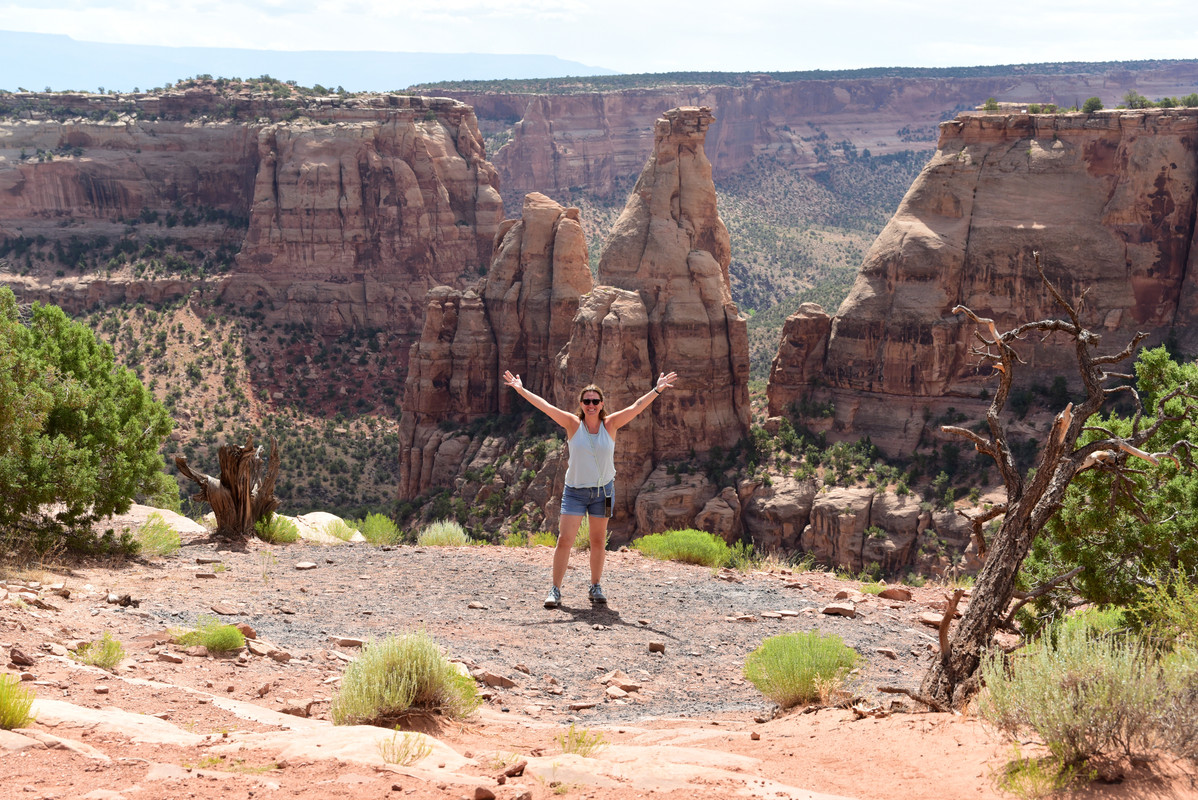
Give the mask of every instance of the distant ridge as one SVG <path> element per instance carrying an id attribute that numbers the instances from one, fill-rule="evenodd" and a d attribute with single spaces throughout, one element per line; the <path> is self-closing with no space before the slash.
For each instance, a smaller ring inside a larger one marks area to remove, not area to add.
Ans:
<path id="1" fill-rule="evenodd" d="M 441 81 L 550 78 L 577 75 L 615 74 L 609 70 L 545 55 L 460 54 L 364 51 L 278 51 L 220 48 L 114 44 L 79 41 L 63 35 L 0 31 L 0 51 L 5 55 L 0 70 L 0 90 L 96 90 L 99 86 L 120 91 L 144 90 L 205 73 L 218 77 L 258 77 L 264 74 L 305 85 L 341 86 L 350 91 L 381 91 L 403 89 L 414 84 Z"/>
<path id="2" fill-rule="evenodd" d="M 1121 72 L 1130 73 L 1191 68 L 1198 64 L 1198 59 L 1160 59 L 1150 60 L 1095 62 L 1046 62 L 1019 64 L 942 67 L 875 67 L 832 70 L 720 72 L 690 71 L 627 74 L 608 72 L 585 77 L 559 76 L 535 79 L 477 80 L 443 80 L 413 85 L 414 90 L 495 91 L 510 93 L 527 93 L 570 94 L 593 91 L 614 91 L 636 88 L 654 88 L 666 86 L 747 86 L 765 79 L 783 83 L 824 80 L 872 80 L 890 78 L 913 79 L 940 78 L 987 78 L 1035 75 L 1052 76 Z"/>

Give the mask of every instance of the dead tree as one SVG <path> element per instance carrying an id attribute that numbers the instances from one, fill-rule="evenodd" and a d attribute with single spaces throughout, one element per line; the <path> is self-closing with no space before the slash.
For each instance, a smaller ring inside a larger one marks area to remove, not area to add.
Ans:
<path id="1" fill-rule="evenodd" d="M 180 472 L 201 487 L 192 499 L 208 503 L 212 507 L 217 523 L 216 536 L 244 540 L 254 535 L 254 525 L 258 520 L 277 509 L 279 504 L 273 493 L 279 467 L 278 449 L 273 436 L 268 463 L 262 461 L 262 447 L 254 448 L 252 437 L 248 437 L 244 446 L 226 445 L 219 447 L 218 455 L 220 470 L 219 478 L 191 470 L 184 457 L 178 456 L 174 460 Z"/>
<path id="2" fill-rule="evenodd" d="M 971 351 L 984 363 L 992 366 L 1000 383 L 986 415 L 989 437 L 958 426 L 942 426 L 944 432 L 970 440 L 977 450 L 995 460 L 1006 488 L 1006 501 L 975 523 L 975 535 L 986 560 L 975 582 L 968 610 L 944 642 L 940 656 L 927 671 L 919 693 L 944 705 L 962 705 L 976 688 L 976 671 L 996 629 L 1008 622 L 1019 571 L 1033 543 L 1062 502 L 1070 482 L 1081 470 L 1097 468 L 1119 472 L 1128 468 L 1127 459 L 1132 456 L 1155 463 L 1165 457 L 1178 461 L 1176 453 L 1184 453 L 1189 462 L 1189 442 L 1176 442 L 1167 453 L 1150 453 L 1140 449 L 1164 423 L 1180 419 L 1164 415 L 1165 402 L 1175 397 L 1195 398 L 1184 386 L 1159 401 L 1154 418 L 1145 419 L 1137 391 L 1128 384 L 1110 385 L 1112 381 L 1132 377 L 1108 371 L 1108 367 L 1130 357 L 1147 334 L 1139 333 L 1118 354 L 1096 355 L 1100 337 L 1083 326 L 1073 305 L 1065 300 L 1044 274 L 1037 252 L 1034 260 L 1042 280 L 1069 319 L 1032 321 L 1000 334 L 993 320 L 982 318 L 963 306 L 953 308 L 982 327 L 975 335 L 980 344 Z M 1008 400 L 1015 372 L 1022 362 L 1012 345 L 1033 334 L 1061 334 L 1072 340 L 1086 398 L 1077 406 L 1070 403 L 1055 418 L 1032 473 L 1019 473 L 1000 416 Z M 1123 439 L 1104 429 L 1087 427 L 1087 421 L 1101 411 L 1108 398 L 1122 391 L 1129 394 L 1136 408 L 1131 435 Z M 981 538 L 981 521 L 1003 515 L 999 530 L 987 541 Z M 1079 446 L 1084 434 L 1098 434 L 1095 439 Z M 1183 415 L 1193 413 L 1196 407 L 1188 402 Z"/>

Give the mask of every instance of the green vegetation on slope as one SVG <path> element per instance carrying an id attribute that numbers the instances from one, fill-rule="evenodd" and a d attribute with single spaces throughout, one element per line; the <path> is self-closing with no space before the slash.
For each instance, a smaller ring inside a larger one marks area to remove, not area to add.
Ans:
<path id="1" fill-rule="evenodd" d="M 1192 62 L 1184 60 L 1144 60 L 1107 62 L 1057 62 L 959 67 L 881 67 L 853 69 L 762 72 L 711 72 L 693 71 L 513 80 L 446 81 L 414 85 L 410 90 L 420 92 L 441 91 L 564 94 L 685 85 L 749 86 L 765 77 L 781 82 L 851 79 L 922 78 L 986 78 L 1035 75 L 1067 75 L 1081 73 L 1105 73 L 1112 70 L 1136 72 Z"/>
<path id="2" fill-rule="evenodd" d="M 166 481 L 158 448 L 171 431 L 173 421 L 132 372 L 116 364 L 112 349 L 84 325 L 72 321 L 56 306 L 19 307 L 12 290 L 0 286 L 0 530 L 16 535 L 18 544 L 42 549 L 57 540 L 86 547 L 91 540 L 90 522 L 126 510 L 138 495 L 162 496 L 170 482 Z"/>

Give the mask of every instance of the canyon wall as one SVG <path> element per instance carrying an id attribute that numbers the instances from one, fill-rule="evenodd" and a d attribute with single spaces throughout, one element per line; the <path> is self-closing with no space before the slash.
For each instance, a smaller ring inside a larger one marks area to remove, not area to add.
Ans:
<path id="1" fill-rule="evenodd" d="M 659 373 L 678 372 L 678 381 L 618 433 L 616 496 L 610 528 L 613 543 L 626 542 L 659 513 L 652 486 L 641 501 L 642 488 L 659 463 L 694 460 L 717 448 L 731 448 L 747 434 L 749 426 L 747 325 L 731 300 L 728 271 L 730 247 L 728 234 L 717 213 L 714 186 L 702 143 L 713 118 L 709 108 L 670 109 L 657 122 L 654 149 L 616 225 L 599 265 L 599 285 L 592 289 L 578 209 L 565 209 L 540 194 L 526 196 L 522 218 L 503 223 L 490 269 L 478 292 L 439 288 L 430 293 L 424 331 L 412 351 L 401 424 L 401 498 L 413 498 L 434 488 L 452 486 L 469 493 L 482 489 L 454 477 L 464 471 L 485 469 L 477 454 L 492 455 L 485 433 L 457 429 L 501 411 L 526 411 L 528 405 L 496 387 L 505 368 L 525 376 L 528 387 L 561 408 L 574 409 L 579 390 L 592 382 L 603 387 L 612 411 L 628 406 L 652 387 Z M 559 448 L 547 462 L 521 455 L 536 470 L 525 488 L 500 475 L 509 505 L 533 492 L 549 527 L 556 525 L 557 506 L 542 495 L 545 486 L 560 494 L 565 451 Z M 688 525 L 717 493 L 712 489 L 681 523 Z M 487 491 L 495 492 L 494 473 Z"/>
<path id="2" fill-rule="evenodd" d="M 511 411 L 516 403 L 527 405 L 502 385 L 501 375 L 506 369 L 523 376 L 529 389 L 566 408 L 571 404 L 556 388 L 552 363 L 569 338 L 582 296 L 591 289 L 591 276 L 577 208 L 564 208 L 541 194 L 526 197 L 522 219 L 505 221 L 497 238 L 489 272 L 476 289 L 433 288 L 426 298 L 423 331 L 412 347 L 403 401 L 400 429 L 401 472 L 399 498 L 412 499 L 435 488 L 462 487 L 464 473 L 481 451 L 483 463 L 496 456 L 494 442 L 463 427 Z M 541 482 L 554 482 L 555 472 L 543 470 Z M 501 489 L 491 483 L 489 491 Z"/>
<path id="3" fill-rule="evenodd" d="M 491 156 L 509 203 L 534 190 L 554 195 L 581 190 L 604 196 L 623 190 L 653 148 L 655 119 L 666 109 L 679 106 L 710 106 L 715 116 L 705 145 L 717 180 L 738 172 L 753 158 L 768 157 L 805 172 L 822 169 L 836 144 L 849 141 L 859 152 L 867 149 L 874 155 L 931 148 L 937 138 L 936 125 L 960 111 L 976 107 L 992 96 L 1005 101 L 1052 103 L 1067 107 L 1097 95 L 1112 107 L 1131 89 L 1152 98 L 1189 94 L 1198 86 L 1198 63 L 1178 61 L 1135 70 L 1102 64 L 1099 71 L 1037 73 L 1033 65 L 1000 77 L 969 77 L 966 69 L 958 77 L 877 77 L 783 81 L 763 75 L 744 86 L 695 85 L 570 94 L 531 94 L 437 90 L 472 105 L 485 132 L 511 129 L 511 140 Z"/>
<path id="4" fill-rule="evenodd" d="M 158 95 L 116 96 L 18 94 L 0 97 L 6 117 L 0 123 L 0 241 L 23 241 L 26 258 L 11 256 L 0 278 L 26 299 L 49 299 L 76 313 L 97 304 L 175 299 L 201 283 L 234 307 L 260 314 L 265 322 L 298 325 L 328 338 L 353 330 L 392 330 L 395 363 L 402 381 L 409 347 L 419 333 L 427 290 L 442 283 L 464 288 L 485 270 L 502 213 L 496 173 L 487 161 L 473 111 L 457 101 L 394 95 L 276 101 L 267 93 L 224 94 L 214 89 L 195 89 Z M 135 253 L 146 244 L 186 254 L 160 276 L 132 274 L 109 254 Z M 43 244 L 83 253 L 77 265 L 30 257 Z"/>
<path id="5" fill-rule="evenodd" d="M 890 454 L 909 452 L 926 432 L 927 420 L 951 408 L 972 418 L 981 417 L 994 383 L 970 353 L 975 326 L 951 310 L 960 303 L 995 321 L 1000 329 L 1062 313 L 1036 272 L 1033 253 L 1039 252 L 1047 275 L 1113 353 L 1119 351 L 1138 330 L 1151 333 L 1149 344 L 1171 339 L 1184 353 L 1198 352 L 1198 266 L 1195 255 L 1195 216 L 1198 204 L 1198 109 L 1151 110 L 1052 115 L 964 115 L 942 125 L 938 149 L 870 250 L 850 294 L 833 316 L 808 306 L 788 318 L 769 386 L 770 413 L 777 416 L 800 397 L 834 405 L 833 433 L 839 437 L 868 436 Z M 1020 349 L 1027 379 L 1079 381 L 1070 348 L 1051 338 L 1025 342 Z"/>

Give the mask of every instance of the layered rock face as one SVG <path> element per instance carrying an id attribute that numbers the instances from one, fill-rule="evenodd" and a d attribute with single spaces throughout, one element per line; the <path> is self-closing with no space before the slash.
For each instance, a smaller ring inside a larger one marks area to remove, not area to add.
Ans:
<path id="1" fill-rule="evenodd" d="M 417 332 L 424 295 L 435 285 L 461 285 L 485 266 L 503 213 L 494 171 L 487 162 L 471 110 L 449 101 L 429 101 L 427 110 L 423 104 L 328 126 L 277 123 L 258 131 L 258 164 L 249 226 L 235 274 L 224 288 L 224 297 L 243 306 L 263 301 L 288 323 L 313 323 L 323 331 L 387 327 Z"/>
<path id="2" fill-rule="evenodd" d="M 425 294 L 436 285 L 467 286 L 485 269 L 502 215 L 496 172 L 487 162 L 472 109 L 456 101 L 393 95 L 280 102 L 263 93 L 229 96 L 199 89 L 157 96 L 15 95 L 4 98 L 17 118 L 0 122 L 0 239 L 43 236 L 50 243 L 105 237 L 106 245 L 92 248 L 106 260 L 108 248 L 128 238 L 136 242 L 133 253 L 150 237 L 193 249 L 197 263 L 221 250 L 238 254 L 228 274 L 206 279 L 227 303 L 260 311 L 266 323 L 298 323 L 326 337 L 364 328 L 397 332 L 396 363 L 402 378 L 409 346 L 420 331 Z M 28 274 L 0 276 L 29 299 L 51 299 L 75 313 L 97 304 L 178 297 L 178 275 L 155 280 L 123 274 L 62 275 L 35 264 Z"/>
<path id="3" fill-rule="evenodd" d="M 1112 68 L 1092 73 L 1026 70 L 1014 75 L 991 77 L 886 77 L 782 82 L 763 75 L 745 86 L 678 86 L 649 89 L 545 95 L 445 91 L 473 107 L 486 129 L 506 129 L 515 118 L 511 141 L 492 156 L 509 201 L 534 190 L 556 195 L 576 188 L 608 196 L 637 171 L 653 148 L 653 126 L 662 109 L 683 106 L 710 106 L 716 116 L 705 144 L 717 178 L 739 171 L 751 159 L 767 155 L 799 170 L 819 170 L 823 165 L 820 143 L 847 141 L 876 155 L 931 147 L 936 140 L 936 125 L 962 108 L 973 108 L 988 97 L 1029 102 L 1051 102 L 1066 106 L 1096 95 L 1112 106 L 1131 88 L 1151 97 L 1188 94 L 1198 82 L 1198 66 L 1186 61 L 1134 71 Z"/>
<path id="4" fill-rule="evenodd" d="M 627 387 L 631 399 L 643 394 L 660 372 L 676 371 L 679 377 L 674 390 L 668 391 L 651 406 L 650 448 L 657 459 L 676 460 L 717 447 L 730 447 L 747 434 L 749 425 L 747 325 L 731 299 L 728 271 L 731 250 L 727 231 L 718 215 L 710 164 L 704 152 L 704 137 L 713 118 L 709 108 L 674 108 L 657 121 L 654 150 L 613 229 L 598 267 L 598 282 L 637 293 L 644 308 L 648 326 L 648 376 L 641 375 L 641 364 L 629 365 Z"/>
<path id="5" fill-rule="evenodd" d="M 1118 352 L 1136 331 L 1149 331 L 1155 343 L 1171 335 L 1186 353 L 1198 350 L 1198 272 L 1195 261 L 1195 212 L 1198 206 L 1198 115 L 1189 109 L 1057 115 L 984 115 L 960 117 L 942 125 L 939 148 L 869 252 L 850 295 L 831 319 L 808 307 L 789 318 L 771 375 L 770 414 L 780 414 L 800 396 L 833 402 L 838 436 L 868 436 L 890 454 L 910 450 L 924 433 L 925 419 L 949 407 L 980 414 L 990 382 L 971 354 L 974 326 L 951 311 L 959 303 L 996 320 L 1000 329 L 1062 313 L 1036 273 L 1033 252 L 1039 251 L 1047 274 L 1067 299 L 1078 300 L 1083 320 Z M 1070 350 L 1052 339 L 1026 342 L 1019 352 L 1027 362 L 1026 373 L 1048 383 L 1056 374 L 1077 382 Z"/>
<path id="6" fill-rule="evenodd" d="M 413 347 L 400 436 L 403 453 L 401 498 L 452 483 L 451 465 L 475 459 L 476 442 L 465 435 L 441 430 L 440 420 L 467 423 L 493 411 L 526 410 L 507 393 L 492 390 L 504 368 L 523 375 L 527 386 L 562 408 L 574 408 L 579 390 L 592 382 L 604 388 L 609 410 L 622 409 L 647 392 L 660 372 L 678 372 L 678 382 L 618 433 L 616 502 L 610 529 L 613 543 L 628 541 L 642 525 L 655 526 L 660 517 L 652 489 L 644 509 L 637 499 L 656 465 L 735 445 L 749 430 L 747 325 L 731 300 L 728 278 L 729 236 L 717 213 L 710 165 L 703 152 L 703 139 L 713 116 L 707 108 L 669 110 L 657 123 L 655 149 L 616 224 L 599 267 L 600 285 L 592 289 L 578 213 L 536 194 L 526 197 L 522 220 L 504 222 L 487 279 L 478 294 L 440 289 L 430 294 L 427 321 L 420 342 Z M 703 512 L 715 529 L 739 531 L 739 498 L 702 490 L 687 499 L 687 510 L 668 512 L 685 525 Z M 561 490 L 564 449 L 539 470 L 537 478 Z M 491 347 L 474 322 L 477 308 L 494 334 Z M 556 525 L 557 509 L 551 502 L 544 510 L 546 526 Z"/>
<path id="7" fill-rule="evenodd" d="M 523 218 L 504 222 L 495 243 L 491 268 L 478 290 L 437 287 L 428 293 L 422 334 L 411 350 L 400 425 L 401 469 L 399 497 L 413 498 L 436 486 L 450 486 L 482 446 L 455 428 L 496 413 L 512 411 L 512 393 L 504 388 L 499 377 L 505 369 L 521 375 L 530 389 L 560 404 L 566 400 L 556 396 L 551 365 L 571 335 L 581 296 L 591 289 L 591 275 L 577 208 L 564 208 L 541 194 L 526 197 Z"/>

